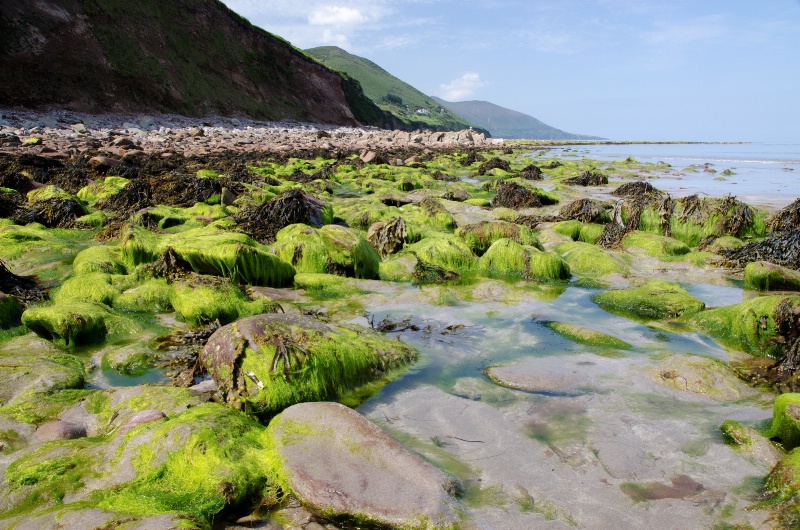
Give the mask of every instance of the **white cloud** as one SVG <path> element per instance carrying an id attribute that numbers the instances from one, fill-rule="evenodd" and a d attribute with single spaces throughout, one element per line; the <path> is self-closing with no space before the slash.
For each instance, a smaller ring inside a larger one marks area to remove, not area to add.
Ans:
<path id="1" fill-rule="evenodd" d="M 370 20 L 359 9 L 355 8 L 339 6 L 320 6 L 311 12 L 308 16 L 308 20 L 311 25 L 320 26 L 352 26 L 362 24 Z"/>
<path id="2" fill-rule="evenodd" d="M 485 82 L 482 81 L 479 74 L 474 72 L 470 72 L 445 84 L 441 84 L 439 88 L 444 99 L 450 101 L 457 101 L 462 100 L 471 96 L 480 88 L 485 86 Z"/>

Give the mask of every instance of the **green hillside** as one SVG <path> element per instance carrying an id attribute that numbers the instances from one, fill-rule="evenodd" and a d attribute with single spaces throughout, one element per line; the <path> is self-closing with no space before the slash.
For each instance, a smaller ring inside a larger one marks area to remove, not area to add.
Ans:
<path id="1" fill-rule="evenodd" d="M 433 97 L 434 101 L 454 112 L 480 127 L 488 130 L 493 137 L 512 139 L 570 140 L 603 140 L 598 137 L 568 133 L 550 126 L 531 116 L 484 101 L 448 102 L 439 98 Z"/>
<path id="2" fill-rule="evenodd" d="M 327 46 L 304 50 L 307 54 L 329 68 L 346 74 L 360 83 L 366 96 L 376 103 L 380 108 L 393 114 L 410 126 L 439 130 L 462 130 L 474 125 L 422 93 L 410 85 L 395 77 L 373 62 L 361 57 L 353 55 L 335 46 Z"/>

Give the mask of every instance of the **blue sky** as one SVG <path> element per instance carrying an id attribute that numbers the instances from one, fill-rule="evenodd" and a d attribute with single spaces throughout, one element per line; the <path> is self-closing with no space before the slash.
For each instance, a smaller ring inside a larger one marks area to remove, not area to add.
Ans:
<path id="1" fill-rule="evenodd" d="M 573 0 L 478 0 L 463 2 L 444 0 L 223 0 L 227 5 L 256 24 L 302 48 L 333 44 L 369 59 L 425 93 L 454 101 L 480 99 L 523 112 L 568 132 L 596 135 L 613 139 L 800 142 L 800 0 L 725 1 Z"/>

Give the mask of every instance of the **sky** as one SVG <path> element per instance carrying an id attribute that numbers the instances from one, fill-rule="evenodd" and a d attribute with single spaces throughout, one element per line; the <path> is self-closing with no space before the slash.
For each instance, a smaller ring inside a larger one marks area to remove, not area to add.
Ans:
<path id="1" fill-rule="evenodd" d="M 333 44 L 370 60 L 422 92 L 452 101 L 482 100 L 525 113 L 562 130 L 620 140 L 749 141 L 800 144 L 800 0 L 581 0 L 223 0 L 229 7 L 255 24 L 287 40 L 300 49 Z"/>

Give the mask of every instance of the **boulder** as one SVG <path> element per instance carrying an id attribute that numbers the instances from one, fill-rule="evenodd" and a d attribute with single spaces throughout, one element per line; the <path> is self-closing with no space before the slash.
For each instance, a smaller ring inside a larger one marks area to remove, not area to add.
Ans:
<path id="1" fill-rule="evenodd" d="M 222 395 L 231 406 L 244 407 L 257 414 L 274 414 L 293 404 L 305 401 L 315 401 L 339 397 L 349 390 L 378 378 L 387 370 L 405 365 L 416 357 L 415 351 L 399 342 L 386 338 L 366 328 L 333 325 L 305 316 L 294 314 L 262 314 L 241 319 L 217 330 L 209 339 L 200 356 L 200 360 L 218 385 Z"/>
<path id="2" fill-rule="evenodd" d="M 378 252 L 384 258 L 399 251 L 403 248 L 408 234 L 407 234 L 405 221 L 401 218 L 397 217 L 385 222 L 382 221 L 374 223 L 369 227 L 367 234 L 367 240 Z"/>
<path id="3" fill-rule="evenodd" d="M 704 309 L 705 304 L 692 296 L 679 285 L 659 280 L 652 280 L 639 287 L 604 291 L 593 296 L 592 300 L 606 311 L 623 316 L 645 321 L 679 317 L 684 314 L 696 313 Z"/>
<path id="4" fill-rule="evenodd" d="M 478 263 L 480 272 L 490 276 L 502 276 L 544 281 L 551 281 L 568 280 L 571 276 L 569 265 L 556 254 L 541 251 L 533 246 L 522 245 L 510 239 L 504 238 L 494 242 L 480 259 Z"/>
<path id="5" fill-rule="evenodd" d="M 302 403 L 289 408 L 271 422 L 269 431 L 291 489 L 300 501 L 326 517 L 346 516 L 362 522 L 397 528 L 414 529 L 454 528 L 458 526 L 460 507 L 454 495 L 457 488 L 454 480 L 425 462 L 353 410 L 336 403 Z"/>
<path id="6" fill-rule="evenodd" d="M 87 435 L 85 427 L 81 425 L 70 422 L 60 420 L 42 424 L 37 430 L 35 434 L 36 441 L 43 442 L 57 440 L 65 440 L 81 438 Z"/>
<path id="7" fill-rule="evenodd" d="M 110 170 L 128 166 L 123 161 L 103 156 L 95 156 L 90 159 L 88 163 L 91 168 L 100 173 L 105 173 Z"/>
<path id="8" fill-rule="evenodd" d="M 45 393 L 63 389 L 83 388 L 84 380 L 83 362 L 78 358 L 62 352 L 44 340 L 30 334 L 25 336 L 15 338 L 3 344 L 0 354 L 0 406 L 13 404 L 16 400 L 32 393 Z"/>
<path id="9" fill-rule="evenodd" d="M 750 288 L 765 291 L 800 291 L 800 272 L 795 270 L 765 261 L 757 261 L 747 265 L 744 272 L 745 285 Z"/>

